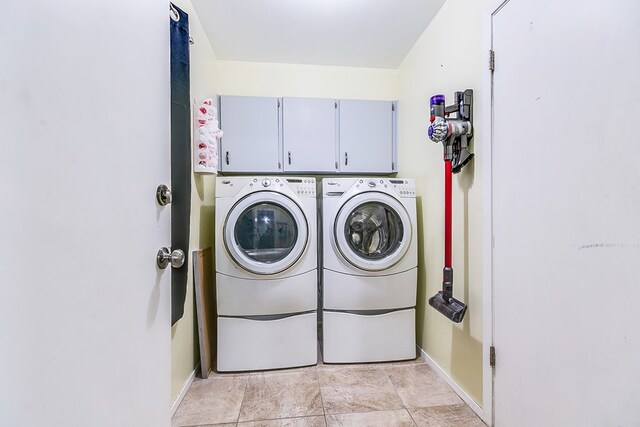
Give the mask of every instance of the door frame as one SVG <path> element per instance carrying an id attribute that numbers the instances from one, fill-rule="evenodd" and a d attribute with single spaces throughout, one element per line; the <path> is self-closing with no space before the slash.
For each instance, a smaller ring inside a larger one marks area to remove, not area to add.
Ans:
<path id="1" fill-rule="evenodd" d="M 487 59 L 487 65 L 484 69 L 483 76 L 483 101 L 482 105 L 483 117 L 483 146 L 482 153 L 483 177 L 483 240 L 482 244 L 483 252 L 483 389 L 483 406 L 484 414 L 483 419 L 488 425 L 493 426 L 495 422 L 495 401 L 494 386 L 495 368 L 490 366 L 490 355 L 491 349 L 494 345 L 494 314 L 493 257 L 493 151 L 493 107 L 494 95 L 493 91 L 494 75 L 489 66 L 489 56 L 493 48 L 493 20 L 495 16 L 511 0 L 490 0 L 484 19 L 484 44 L 483 49 Z"/>

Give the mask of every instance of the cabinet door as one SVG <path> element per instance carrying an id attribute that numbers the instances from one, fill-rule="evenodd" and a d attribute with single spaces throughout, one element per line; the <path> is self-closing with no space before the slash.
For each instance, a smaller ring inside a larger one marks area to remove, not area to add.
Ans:
<path id="1" fill-rule="evenodd" d="M 261 97 L 220 96 L 220 126 L 224 133 L 221 142 L 220 158 L 221 172 L 278 172 L 282 170 L 279 137 L 279 98 Z"/>
<path id="2" fill-rule="evenodd" d="M 339 104 L 339 157 L 340 171 L 348 173 L 391 173 L 395 167 L 393 158 L 395 147 L 394 128 L 393 124 L 395 114 L 393 101 L 341 100 Z"/>
<path id="3" fill-rule="evenodd" d="M 332 99 L 290 98 L 283 98 L 283 135 L 284 157 L 284 170 L 290 172 L 337 172 L 336 160 L 336 101 Z"/>

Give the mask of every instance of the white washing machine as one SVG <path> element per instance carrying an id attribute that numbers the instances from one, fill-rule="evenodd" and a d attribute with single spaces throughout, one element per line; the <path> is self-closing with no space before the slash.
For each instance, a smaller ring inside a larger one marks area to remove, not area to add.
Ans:
<path id="1" fill-rule="evenodd" d="M 242 176 L 238 177 L 217 177 L 216 184 L 215 224 L 216 228 L 215 250 L 216 260 L 217 331 L 217 371 L 241 371 L 271 369 L 317 364 L 317 225 L 316 180 L 312 178 Z"/>
<path id="2" fill-rule="evenodd" d="M 412 359 L 416 357 L 415 326 L 415 310 L 417 286 L 417 238 L 415 186 L 414 180 L 395 178 L 331 178 L 322 180 L 322 272 L 321 276 L 322 290 L 323 360 L 328 363 L 372 362 Z"/>

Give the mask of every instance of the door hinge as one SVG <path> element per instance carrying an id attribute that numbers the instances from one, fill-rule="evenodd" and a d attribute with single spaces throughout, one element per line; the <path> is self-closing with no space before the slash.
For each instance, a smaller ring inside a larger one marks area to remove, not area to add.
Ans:
<path id="1" fill-rule="evenodd" d="M 334 108 L 338 109 L 337 108 L 338 104 L 336 103 L 338 102 L 334 102 Z"/>
<path id="2" fill-rule="evenodd" d="M 393 103 L 392 102 L 391 107 L 392 111 L 395 111 L 395 104 Z"/>
<path id="3" fill-rule="evenodd" d="M 490 367 L 495 368 L 496 359 L 495 352 L 495 348 L 494 346 L 490 346 L 489 357 L 489 363 Z"/>
<path id="4" fill-rule="evenodd" d="M 489 53 L 489 69 L 490 71 L 494 71 L 495 69 L 495 54 L 494 50 L 490 50 Z"/>
<path id="5" fill-rule="evenodd" d="M 277 106 L 279 109 L 280 105 L 280 101 L 278 98 L 277 102 Z"/>

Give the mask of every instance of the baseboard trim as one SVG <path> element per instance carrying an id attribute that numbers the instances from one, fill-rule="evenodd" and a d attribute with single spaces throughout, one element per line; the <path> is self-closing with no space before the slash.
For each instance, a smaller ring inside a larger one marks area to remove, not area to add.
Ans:
<path id="1" fill-rule="evenodd" d="M 417 346 L 419 352 L 422 359 L 444 380 L 475 413 L 489 426 L 491 422 L 487 420 L 488 417 L 484 410 L 448 375 L 423 349 Z"/>
<path id="2" fill-rule="evenodd" d="M 176 398 L 172 405 L 171 410 L 171 417 L 173 417 L 178 408 L 182 402 L 189 388 L 192 384 L 196 376 L 196 372 L 200 370 L 200 364 L 198 364 L 194 370 L 187 379 L 184 384 L 179 394 Z"/>

